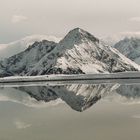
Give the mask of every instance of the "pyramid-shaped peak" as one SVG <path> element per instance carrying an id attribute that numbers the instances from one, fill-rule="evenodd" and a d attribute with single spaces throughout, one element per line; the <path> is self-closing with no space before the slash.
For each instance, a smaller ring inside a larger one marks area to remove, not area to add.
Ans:
<path id="1" fill-rule="evenodd" d="M 87 32 L 82 29 L 78 27 L 73 29 L 69 32 L 81 33 Z"/>
<path id="2" fill-rule="evenodd" d="M 72 41 L 77 42 L 81 42 L 81 40 L 89 40 L 95 42 L 99 42 L 99 39 L 98 39 L 88 32 L 80 28 L 74 28 L 74 29 L 68 32 L 68 33 L 62 41 L 70 41 L 71 42 Z"/>
<path id="3" fill-rule="evenodd" d="M 70 34 L 75 35 L 76 34 L 83 35 L 88 33 L 89 34 L 88 32 L 78 27 L 73 29 L 67 34 Z"/>

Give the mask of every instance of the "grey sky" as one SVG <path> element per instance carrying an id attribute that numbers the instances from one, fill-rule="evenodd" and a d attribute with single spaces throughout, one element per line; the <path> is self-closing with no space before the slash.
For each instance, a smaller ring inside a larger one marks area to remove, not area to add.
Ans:
<path id="1" fill-rule="evenodd" d="M 36 34 L 40 34 L 53 35 L 60 37 L 65 35 L 68 31 L 76 27 L 80 27 L 86 30 L 99 37 L 106 36 L 120 32 L 136 32 L 140 31 L 140 0 L 0 0 L 0 43 L 7 43 L 19 39 L 28 35 Z"/>

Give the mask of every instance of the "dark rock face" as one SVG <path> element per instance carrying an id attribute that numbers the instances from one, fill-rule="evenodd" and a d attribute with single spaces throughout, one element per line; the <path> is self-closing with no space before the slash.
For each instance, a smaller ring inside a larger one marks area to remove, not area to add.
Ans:
<path id="1" fill-rule="evenodd" d="M 47 74 L 45 75 L 56 74 L 86 74 L 80 69 L 66 68 L 68 69 L 64 70 L 61 68 L 51 68 L 49 69 L 48 69 L 44 71 L 41 72 L 40 75 L 44 75 Z M 39 73 L 37 73 L 33 71 L 32 72 L 31 74 L 30 72 L 30 76 L 34 76 L 38 74 Z"/>
<path id="2" fill-rule="evenodd" d="M 13 76 L 13 73 L 8 72 L 4 71 L 2 73 L 1 71 L 0 78 L 6 77 Z"/>

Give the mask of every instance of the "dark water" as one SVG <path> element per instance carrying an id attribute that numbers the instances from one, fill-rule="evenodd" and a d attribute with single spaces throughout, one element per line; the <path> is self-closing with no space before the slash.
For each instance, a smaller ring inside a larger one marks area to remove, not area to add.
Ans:
<path id="1" fill-rule="evenodd" d="M 33 86 L 21 86 L 21 85 L 6 87 L 1 86 L 0 91 L 0 140 L 66 140 L 139 140 L 140 138 L 140 84 L 128 83 L 130 84 L 119 84 L 115 83 L 111 84 L 77 84 L 79 83 L 71 84 L 66 84 L 57 84 L 45 85 L 45 84 Z"/>

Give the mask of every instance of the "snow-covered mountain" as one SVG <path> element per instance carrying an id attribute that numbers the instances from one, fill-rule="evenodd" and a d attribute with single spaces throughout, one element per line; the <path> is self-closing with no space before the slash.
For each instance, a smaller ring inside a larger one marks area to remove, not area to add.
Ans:
<path id="1" fill-rule="evenodd" d="M 16 75 L 14 74 L 18 75 L 21 74 L 19 75 L 24 75 L 32 69 L 42 58 L 44 56 L 51 51 L 56 47 L 57 43 L 50 41 L 44 40 L 40 42 L 35 42 L 34 44 L 30 46 L 24 51 L 18 54 L 13 56 L 8 59 L 6 59 L 2 62 L 0 67 L 4 66 L 7 73 L 12 73 L 9 75 Z"/>
<path id="2" fill-rule="evenodd" d="M 114 47 L 115 48 L 118 50 L 127 57 L 138 64 L 140 64 L 140 38 L 126 38 L 122 40 L 115 44 Z"/>
<path id="3" fill-rule="evenodd" d="M 30 35 L 32 36 L 28 36 L 17 41 L 9 43 L 10 44 L 0 44 L 0 59 L 2 59 L 10 57 L 25 50 L 26 49 L 35 42 L 38 41 L 38 42 L 44 40 L 52 41 L 57 42 L 61 41 L 60 40 L 60 38 L 57 38 L 53 36 L 41 35 Z"/>
<path id="4" fill-rule="evenodd" d="M 100 73 L 100 72 L 105 73 L 109 73 L 127 71 L 135 71 L 140 70 L 140 66 L 130 60 L 120 53 L 115 49 L 105 44 L 97 38 L 92 35 L 89 33 L 79 28 L 77 28 L 72 30 L 58 43 L 57 43 L 50 41 L 46 41 L 36 42 L 24 51 L 5 60 L 1 62 L 0 69 L 5 70 L 5 73 L 8 73 L 7 75 L 5 74 L 4 75 L 0 74 L 2 76 L 9 76 L 9 73 L 12 75 L 33 75 L 56 74 L 69 74 Z"/>

